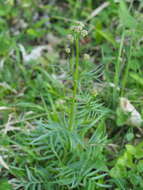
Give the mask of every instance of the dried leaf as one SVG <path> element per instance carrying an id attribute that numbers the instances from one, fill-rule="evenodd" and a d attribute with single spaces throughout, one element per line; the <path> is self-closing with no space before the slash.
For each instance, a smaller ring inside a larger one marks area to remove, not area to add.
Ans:
<path id="1" fill-rule="evenodd" d="M 4 66 L 5 58 L 2 58 L 0 61 L 0 69 L 3 69 Z"/>
<path id="2" fill-rule="evenodd" d="M 92 18 L 96 16 L 104 9 L 110 5 L 110 3 L 108 2 L 104 2 L 104 3 L 100 5 L 97 9 L 95 9 L 87 19 L 86 21 L 88 21 L 92 19 Z"/>
<path id="3" fill-rule="evenodd" d="M 0 106 L 0 111 L 10 110 L 13 109 L 12 107 Z"/>
<path id="4" fill-rule="evenodd" d="M 143 121 L 140 114 L 130 102 L 127 98 L 121 97 L 120 100 L 120 107 L 122 111 L 126 114 L 130 113 L 129 119 L 127 120 L 127 124 L 138 127 L 140 127 Z"/>
<path id="5" fill-rule="evenodd" d="M 1 165 L 5 168 L 9 170 L 9 167 L 5 162 L 2 157 L 1 155 L 0 158 L 0 165 Z"/>
<path id="6" fill-rule="evenodd" d="M 51 51 L 51 46 L 46 45 L 40 46 L 35 47 L 31 52 L 32 53 L 28 54 L 27 53 L 23 45 L 19 44 L 19 47 L 21 51 L 23 58 L 24 62 L 30 62 L 28 61 L 39 59 L 37 58 L 41 57 L 43 50 Z"/>

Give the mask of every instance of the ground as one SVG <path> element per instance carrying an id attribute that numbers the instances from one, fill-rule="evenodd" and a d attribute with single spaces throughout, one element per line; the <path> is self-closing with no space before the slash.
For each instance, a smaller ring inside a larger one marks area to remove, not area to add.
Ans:
<path id="1" fill-rule="evenodd" d="M 143 184 L 143 119 L 143 98 L 142 93 L 143 81 L 142 77 L 143 39 L 143 22 L 142 15 L 143 5 L 142 1 L 126 0 L 119 1 L 111 0 L 104 1 L 100 0 L 78 0 L 46 0 L 9 0 L 0 2 L 0 126 L 0 190 L 83 190 L 102 190 L 106 189 L 121 190 L 143 190 Z"/>

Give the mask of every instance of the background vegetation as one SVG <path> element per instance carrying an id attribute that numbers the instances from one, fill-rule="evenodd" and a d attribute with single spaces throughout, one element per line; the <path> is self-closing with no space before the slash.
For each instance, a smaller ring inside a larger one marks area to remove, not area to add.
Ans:
<path id="1" fill-rule="evenodd" d="M 70 189 L 79 190 L 102 190 L 106 189 L 123 190 L 143 190 L 143 131 L 142 127 L 143 103 L 142 89 L 143 85 L 142 71 L 143 67 L 142 61 L 143 57 L 143 17 L 142 13 L 143 5 L 142 0 L 136 1 L 132 0 L 124 1 L 107 0 L 106 2 L 101 0 L 48 0 L 0 0 L 0 132 L 0 190 L 66 190 Z M 82 25 L 79 21 L 83 23 L 82 34 L 72 30 L 73 26 L 78 27 Z M 88 31 L 88 35 L 83 35 L 84 31 Z M 70 41 L 73 36 L 73 43 Z"/>

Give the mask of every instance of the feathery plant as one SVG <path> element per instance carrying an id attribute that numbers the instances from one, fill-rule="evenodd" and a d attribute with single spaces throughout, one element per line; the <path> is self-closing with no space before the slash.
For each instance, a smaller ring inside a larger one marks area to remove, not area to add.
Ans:
<path id="1" fill-rule="evenodd" d="M 110 188 L 108 179 L 104 183 L 104 178 L 108 177 L 108 168 L 106 164 L 107 159 L 104 153 L 108 144 L 105 125 L 104 121 L 110 111 L 105 108 L 103 104 L 96 100 L 96 96 L 92 96 L 92 92 L 84 91 L 85 85 L 85 81 L 87 81 L 86 85 L 91 83 L 92 79 L 96 80 L 101 71 L 99 67 L 87 73 L 82 68 L 82 64 L 90 63 L 88 54 L 82 55 L 80 44 L 80 40 L 87 35 L 88 31 L 84 30 L 84 25 L 79 23 L 71 29 L 71 34 L 67 36 L 71 46 L 65 49 L 69 56 L 69 72 L 71 76 L 72 87 L 64 91 L 65 93 L 61 92 L 64 87 L 58 83 L 44 70 L 37 66 L 36 71 L 43 74 L 47 83 L 52 81 L 52 86 L 48 86 L 51 91 L 46 91 L 48 95 L 40 96 L 44 106 L 22 103 L 16 104 L 23 107 L 29 106 L 31 109 L 35 110 L 39 109 L 40 112 L 45 111 L 47 120 L 45 119 L 37 120 L 31 123 L 32 128 L 28 130 L 22 128 L 22 131 L 9 133 L 1 136 L 1 140 L 3 143 L 7 141 L 9 143 L 4 146 L 8 150 L 5 154 L 11 163 L 8 173 L 13 177 L 9 181 L 15 189 L 33 190 L 62 189 L 86 189 L 90 190 L 95 189 Z M 57 108 L 56 97 L 52 96 L 55 94 L 61 96 L 66 93 L 65 100 L 70 105 L 68 109 L 64 107 L 61 109 L 62 102 Z M 72 93 L 72 97 L 68 97 L 68 91 Z M 46 96 L 48 103 L 44 100 Z"/>
<path id="2" fill-rule="evenodd" d="M 10 182 L 14 187 L 16 189 L 24 188 L 24 190 L 37 190 L 35 189 L 44 190 L 51 189 L 55 190 L 62 189 L 64 190 L 69 189 L 89 189 L 87 190 L 110 188 L 108 178 L 104 183 L 104 179 L 108 174 L 108 168 L 106 165 L 107 158 L 105 157 L 104 153 L 108 144 L 104 120 L 107 116 L 109 112 L 101 103 L 96 100 L 96 96 L 91 96 L 90 91 L 86 93 L 82 91 L 82 81 L 80 82 L 80 75 L 84 81 L 87 75 L 80 73 L 81 67 L 80 63 L 82 59 L 82 55 L 80 45 L 80 38 L 87 36 L 87 31 L 83 29 L 84 27 L 83 23 L 78 23 L 72 30 L 71 34 L 67 37 L 70 41 L 70 49 L 66 49 L 66 52 L 70 54 L 70 73 L 72 76 L 72 96 L 69 110 L 58 110 L 52 96 L 49 93 L 48 98 L 50 107 L 50 112 L 46 107 L 46 103 L 42 98 L 47 115 L 48 120 L 38 121 L 30 124 L 34 127 L 30 130 L 23 130 L 18 133 L 14 133 L 6 139 L 9 143 L 7 147 L 9 151 L 6 153 L 12 163 L 9 171 L 10 175 L 14 176 Z M 93 73 L 98 75 L 98 71 L 92 73 L 87 80 L 91 80 Z M 89 57 L 86 53 L 83 57 L 89 60 Z M 2 135 L 2 140 L 6 137 Z M 65 114 L 61 113 L 65 111 Z"/>

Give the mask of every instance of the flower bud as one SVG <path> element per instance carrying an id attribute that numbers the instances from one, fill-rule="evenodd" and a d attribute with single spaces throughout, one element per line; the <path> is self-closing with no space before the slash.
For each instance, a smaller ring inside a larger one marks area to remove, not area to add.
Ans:
<path id="1" fill-rule="evenodd" d="M 80 33 L 83 29 L 84 28 L 80 25 L 76 26 L 72 26 L 71 29 L 73 32 Z"/>
<path id="2" fill-rule="evenodd" d="M 67 37 L 67 38 L 72 44 L 74 42 L 74 38 L 70 33 Z"/>
<path id="3" fill-rule="evenodd" d="M 90 55 L 85 53 L 84 56 L 84 60 L 89 60 L 90 59 Z"/>
<path id="4" fill-rule="evenodd" d="M 86 30 L 82 30 L 81 33 L 82 36 L 84 37 L 88 35 L 88 31 Z"/>
<path id="5" fill-rule="evenodd" d="M 65 51 L 68 55 L 71 51 L 70 48 L 66 48 Z"/>

